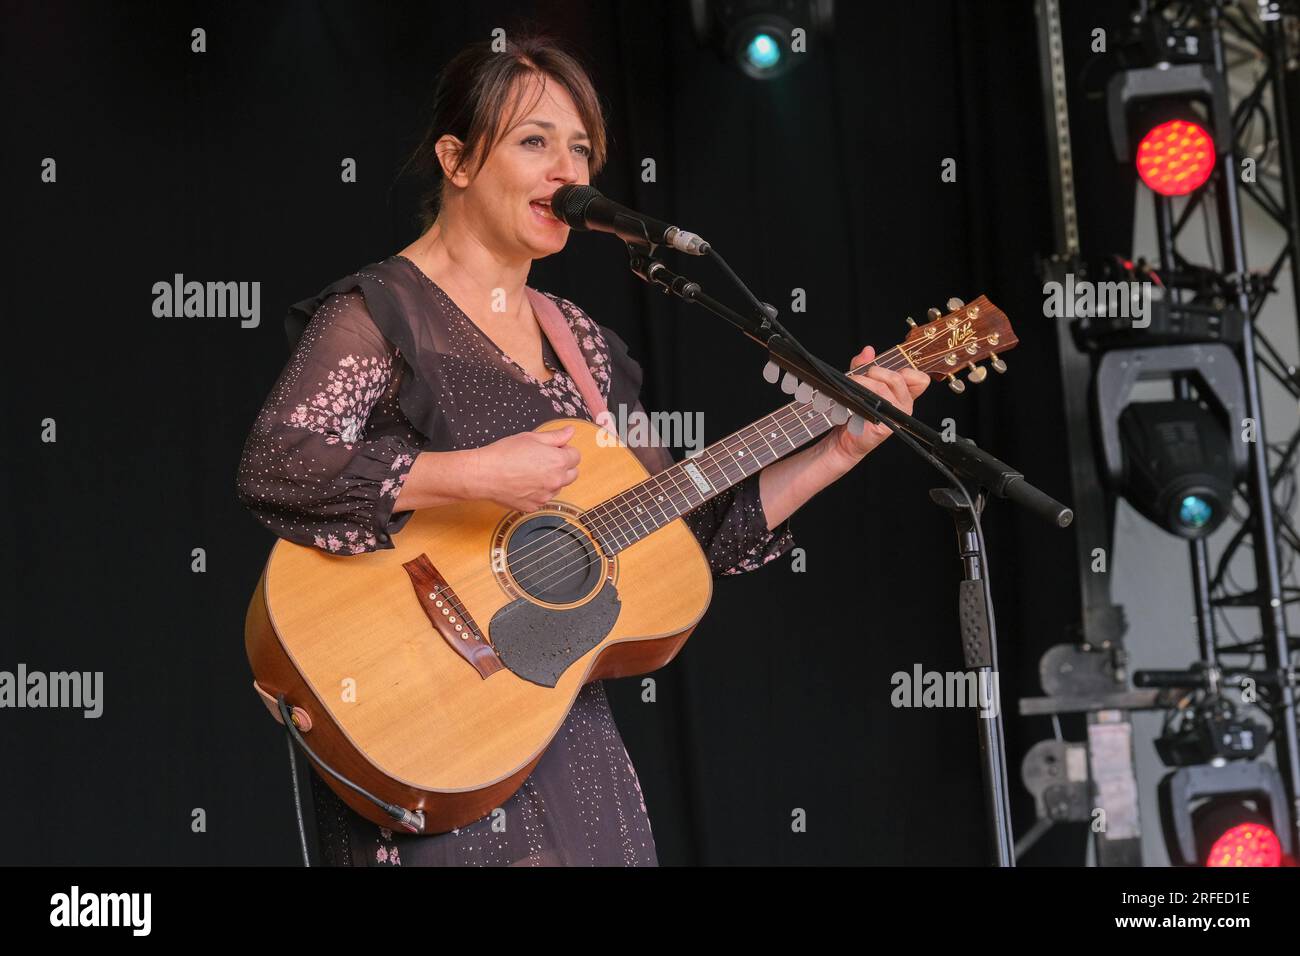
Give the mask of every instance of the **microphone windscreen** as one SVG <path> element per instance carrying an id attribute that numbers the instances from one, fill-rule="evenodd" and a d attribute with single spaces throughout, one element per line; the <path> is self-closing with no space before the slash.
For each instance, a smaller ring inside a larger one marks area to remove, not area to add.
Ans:
<path id="1" fill-rule="evenodd" d="M 590 202 L 601 197 L 600 191 L 588 185 L 567 184 L 558 188 L 552 196 L 551 205 L 552 214 L 575 230 L 584 231 L 588 229 L 585 219 L 585 210 Z"/>

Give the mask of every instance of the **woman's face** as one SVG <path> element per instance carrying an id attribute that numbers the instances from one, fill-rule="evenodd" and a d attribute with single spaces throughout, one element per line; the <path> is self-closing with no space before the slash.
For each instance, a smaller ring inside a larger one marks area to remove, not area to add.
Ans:
<path id="1" fill-rule="evenodd" d="M 589 184 L 590 140 L 572 99 L 562 85 L 550 79 L 533 108 L 522 116 L 489 153 L 482 167 L 464 189 L 462 205 L 469 229 L 490 249 L 495 250 L 507 261 L 519 258 L 538 259 L 563 250 L 570 228 L 551 216 L 546 202 L 558 187 L 568 183 Z M 541 80 L 530 75 L 519 102 L 530 103 L 537 97 Z"/>

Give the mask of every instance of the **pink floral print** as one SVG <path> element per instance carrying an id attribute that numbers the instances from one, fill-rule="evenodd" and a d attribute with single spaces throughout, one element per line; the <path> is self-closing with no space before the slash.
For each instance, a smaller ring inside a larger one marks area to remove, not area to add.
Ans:
<path id="1" fill-rule="evenodd" d="M 326 388 L 316 393 L 307 401 L 296 406 L 287 421 L 291 426 L 308 429 L 324 436 L 327 444 L 342 442 L 349 446 L 359 439 L 373 404 L 383 394 L 391 373 L 392 361 L 386 356 L 367 356 L 359 358 L 350 354 L 339 358 L 336 369 L 328 372 Z"/>

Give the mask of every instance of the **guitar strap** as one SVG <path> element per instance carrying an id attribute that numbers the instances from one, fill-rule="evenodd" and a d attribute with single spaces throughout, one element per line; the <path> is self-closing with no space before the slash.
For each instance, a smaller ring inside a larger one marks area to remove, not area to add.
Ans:
<path id="1" fill-rule="evenodd" d="M 605 400 L 567 321 L 554 301 L 535 289 L 526 286 L 526 291 L 535 314 L 543 331 L 567 373 L 574 382 L 596 424 L 603 424 L 610 417 Z"/>

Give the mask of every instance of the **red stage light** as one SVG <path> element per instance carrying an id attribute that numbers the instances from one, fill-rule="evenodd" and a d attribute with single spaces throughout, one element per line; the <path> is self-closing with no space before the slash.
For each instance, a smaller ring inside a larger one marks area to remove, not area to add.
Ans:
<path id="1" fill-rule="evenodd" d="M 1185 195 L 1200 187 L 1212 173 L 1216 156 L 1211 138 L 1197 123 L 1175 119 L 1156 126 L 1143 137 L 1138 146 L 1136 165 L 1140 176 L 1151 189 L 1165 196 Z"/>
<path id="2" fill-rule="evenodd" d="M 1229 828 L 1213 844 L 1206 860 L 1207 867 L 1281 867 L 1281 847 L 1279 839 L 1270 827 L 1257 823 L 1243 823 Z"/>

